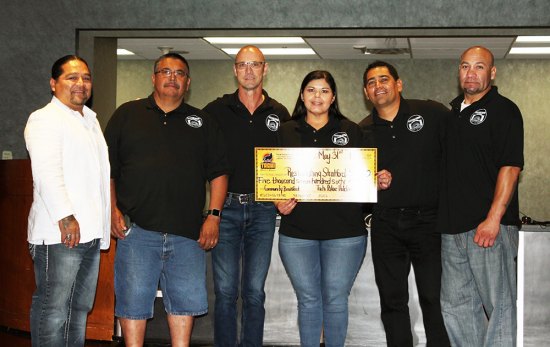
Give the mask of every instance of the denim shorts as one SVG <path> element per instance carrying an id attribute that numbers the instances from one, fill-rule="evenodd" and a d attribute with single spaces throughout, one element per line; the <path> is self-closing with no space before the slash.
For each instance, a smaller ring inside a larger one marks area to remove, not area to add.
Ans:
<path id="1" fill-rule="evenodd" d="M 197 241 L 182 236 L 146 230 L 133 223 L 125 239 L 117 241 L 117 247 L 115 261 L 115 293 L 116 297 L 115 316 L 123 318 L 139 320 L 153 318 L 154 302 L 158 287 L 162 290 L 165 309 L 168 314 L 175 315 L 195 316 L 205 314 L 208 308 L 206 284 L 206 269 L 205 252 L 199 246 Z"/>

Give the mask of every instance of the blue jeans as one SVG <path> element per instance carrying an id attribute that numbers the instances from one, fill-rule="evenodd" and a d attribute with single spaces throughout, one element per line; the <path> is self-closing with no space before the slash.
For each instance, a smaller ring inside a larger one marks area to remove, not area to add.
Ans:
<path id="1" fill-rule="evenodd" d="M 125 240 L 117 240 L 117 250 L 115 258 L 115 295 L 116 299 L 115 314 L 118 317 L 136 320 L 148 319 L 153 317 L 154 309 L 154 302 L 159 284 L 162 291 L 165 311 L 171 315 L 195 316 L 205 314 L 208 310 L 206 286 L 206 268 L 205 251 L 201 249 L 197 241 L 182 236 L 143 229 L 133 222 Z"/>
<path id="2" fill-rule="evenodd" d="M 34 264 L 35 279 L 37 287 L 32 298 L 30 318 L 32 346 L 48 347 L 75 346 L 84 346 L 87 317 L 93 306 L 95 295 L 99 270 L 100 250 L 99 239 L 86 243 L 82 243 L 71 249 L 62 244 L 44 245 L 29 244 L 29 248 Z"/>
<path id="3" fill-rule="evenodd" d="M 442 280 L 441 303 L 444 320 L 452 346 L 463 347 L 489 347 L 516 346 L 516 263 L 519 234 L 516 226 L 507 226 L 501 225 L 500 230 L 493 247 L 486 248 L 480 247 L 473 242 L 476 229 L 456 235 L 442 235 Z"/>
<path id="4" fill-rule="evenodd" d="M 242 309 L 240 342 L 239 346 L 262 346 L 265 314 L 264 304 L 265 298 L 264 287 L 271 259 L 271 255 L 276 219 L 276 209 L 272 203 L 253 202 L 242 204 L 228 196 L 225 202 L 220 227 L 220 232 L 218 244 L 212 251 L 212 262 L 214 279 L 215 301 L 215 321 L 214 342 L 215 346 L 237 346 L 237 302 L 239 294 L 239 286 L 241 286 Z"/>
<path id="5" fill-rule="evenodd" d="M 296 293 L 298 302 L 298 319 L 301 347 L 319 346 L 321 331 L 324 327 L 325 347 L 344 346 L 347 333 L 348 321 L 348 297 L 365 255 L 367 242 L 367 236 L 362 236 L 328 240 L 310 240 L 294 238 L 279 234 L 279 252 L 284 266 Z"/>

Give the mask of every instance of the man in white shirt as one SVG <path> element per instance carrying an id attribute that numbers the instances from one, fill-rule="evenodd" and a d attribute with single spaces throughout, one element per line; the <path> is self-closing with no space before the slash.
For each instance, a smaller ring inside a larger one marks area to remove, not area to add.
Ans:
<path id="1" fill-rule="evenodd" d="M 98 277 L 100 250 L 109 248 L 110 232 L 109 164 L 106 144 L 95 113 L 85 105 L 91 95 L 92 79 L 87 63 L 80 57 L 69 55 L 59 59 L 53 64 L 50 85 L 53 97 L 50 103 L 30 115 L 24 132 L 26 144 L 31 160 L 33 179 L 33 201 L 28 220 L 28 239 L 30 252 L 34 262 L 36 289 L 33 295 L 30 318 L 32 346 L 84 346 L 87 316 L 93 305 Z"/>

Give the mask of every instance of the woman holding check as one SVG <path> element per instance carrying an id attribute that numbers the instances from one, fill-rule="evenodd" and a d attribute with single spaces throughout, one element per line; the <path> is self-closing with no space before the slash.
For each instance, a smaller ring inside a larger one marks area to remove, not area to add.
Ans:
<path id="1" fill-rule="evenodd" d="M 367 234 L 362 217 L 362 205 L 357 203 L 299 202 L 295 198 L 275 203 L 282 217 L 279 233 L 279 252 L 284 266 L 296 293 L 298 301 L 298 318 L 301 346 L 319 346 L 321 331 L 324 330 L 325 347 L 344 346 L 347 332 L 348 320 L 348 297 L 366 252 Z M 364 147 L 363 135 L 359 126 L 342 115 L 338 106 L 336 84 L 331 74 L 326 71 L 311 71 L 303 80 L 291 120 L 281 126 L 281 147 Z M 378 173 L 378 189 L 387 189 L 391 181 L 391 174 L 385 170 Z"/>

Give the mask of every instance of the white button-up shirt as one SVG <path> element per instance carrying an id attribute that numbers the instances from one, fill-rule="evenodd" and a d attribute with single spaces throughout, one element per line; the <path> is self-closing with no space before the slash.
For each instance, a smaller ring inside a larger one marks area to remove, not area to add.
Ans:
<path id="1" fill-rule="evenodd" d="M 28 242 L 32 244 L 54 244 L 62 242 L 58 221 L 73 214 L 80 226 L 81 244 L 96 239 L 101 239 L 101 249 L 108 249 L 110 241 L 110 170 L 107 147 L 95 113 L 84 105 L 83 115 L 65 105 L 54 96 L 49 104 L 31 114 L 27 123 L 24 134 L 27 148 L 30 154 L 33 178 L 33 201 L 28 220 Z"/>

